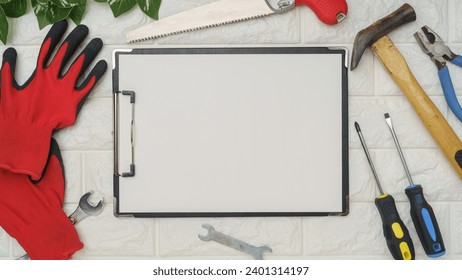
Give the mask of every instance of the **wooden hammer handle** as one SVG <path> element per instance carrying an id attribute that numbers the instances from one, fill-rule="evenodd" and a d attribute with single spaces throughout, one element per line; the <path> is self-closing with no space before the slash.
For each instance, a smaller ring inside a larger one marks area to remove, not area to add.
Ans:
<path id="1" fill-rule="evenodd" d="M 457 173 L 462 179 L 462 143 L 441 113 L 422 88 L 415 78 L 403 56 L 395 46 L 388 36 L 383 36 L 372 45 L 373 50 L 393 79 L 401 89 L 431 134 L 433 138 L 438 144 Z"/>

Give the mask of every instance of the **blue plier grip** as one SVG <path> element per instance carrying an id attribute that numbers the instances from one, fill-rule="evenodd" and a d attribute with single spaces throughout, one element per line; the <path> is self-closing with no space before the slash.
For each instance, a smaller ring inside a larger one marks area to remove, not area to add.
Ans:
<path id="1" fill-rule="evenodd" d="M 462 67 L 462 56 L 458 55 L 455 58 L 450 61 L 452 63 L 460 67 Z"/>
<path id="2" fill-rule="evenodd" d="M 451 78 L 448 67 L 445 66 L 439 70 L 438 73 L 445 97 L 448 104 L 451 110 L 460 121 L 462 121 L 462 108 L 457 98 L 453 84 Z M 458 56 L 451 61 L 451 62 L 457 65 L 462 67 L 462 56 Z"/>

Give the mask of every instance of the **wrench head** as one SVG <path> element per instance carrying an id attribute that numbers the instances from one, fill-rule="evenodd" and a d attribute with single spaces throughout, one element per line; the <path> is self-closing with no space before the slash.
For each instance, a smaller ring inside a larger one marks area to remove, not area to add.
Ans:
<path id="1" fill-rule="evenodd" d="M 264 245 L 256 248 L 257 249 L 254 253 L 253 255 L 255 260 L 262 260 L 263 258 L 263 253 L 267 252 L 272 253 L 272 249 L 268 246 Z"/>
<path id="2" fill-rule="evenodd" d="M 210 241 L 212 238 L 211 232 L 215 231 L 215 229 L 209 224 L 204 224 L 201 226 L 205 229 L 207 229 L 207 234 L 205 235 L 200 234 L 198 235 L 199 239 L 200 239 L 204 241 Z"/>
<path id="3" fill-rule="evenodd" d="M 82 196 L 79 202 L 79 207 L 86 213 L 90 215 L 97 215 L 101 213 L 103 209 L 104 198 L 100 198 L 99 202 L 95 205 L 92 202 L 91 204 L 89 198 L 93 195 L 94 191 L 90 191 L 88 192 Z"/>
<path id="4" fill-rule="evenodd" d="M 268 246 L 264 245 L 262 246 L 257 247 L 261 250 L 262 254 L 263 253 L 267 252 L 272 253 L 272 249 Z"/>

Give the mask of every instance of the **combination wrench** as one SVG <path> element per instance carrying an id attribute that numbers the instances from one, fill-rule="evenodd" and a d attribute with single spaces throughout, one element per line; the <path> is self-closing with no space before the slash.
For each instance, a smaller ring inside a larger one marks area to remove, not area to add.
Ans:
<path id="1" fill-rule="evenodd" d="M 90 216 L 94 216 L 98 215 L 102 212 L 103 208 L 104 199 L 101 197 L 96 205 L 93 205 L 93 203 L 90 203 L 89 199 L 93 193 L 93 191 L 89 191 L 80 198 L 78 206 L 74 212 L 68 217 L 74 226 L 75 225 L 84 219 Z M 29 256 L 26 254 L 21 257 L 17 258 L 17 260 L 30 260 Z"/>
<path id="2" fill-rule="evenodd" d="M 104 199 L 100 198 L 97 204 L 95 205 L 89 202 L 89 198 L 93 193 L 93 191 L 89 191 L 81 197 L 77 208 L 69 217 L 69 218 L 74 225 L 78 223 L 82 220 L 90 216 L 93 216 L 98 215 L 102 212 L 103 208 Z"/>
<path id="3" fill-rule="evenodd" d="M 272 252 L 272 249 L 266 245 L 262 246 L 254 246 L 233 237 L 224 234 L 215 230 L 211 225 L 207 224 L 203 224 L 202 227 L 208 230 L 207 235 L 198 235 L 199 239 L 205 241 L 209 241 L 211 240 L 221 244 L 243 252 L 252 256 L 257 260 L 263 260 L 263 253 L 268 252 Z"/>

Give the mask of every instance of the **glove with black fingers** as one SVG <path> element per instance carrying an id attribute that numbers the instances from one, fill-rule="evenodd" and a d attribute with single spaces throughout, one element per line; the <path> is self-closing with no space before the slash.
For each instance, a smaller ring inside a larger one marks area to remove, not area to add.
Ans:
<path id="1" fill-rule="evenodd" d="M 60 44 L 68 26 L 67 21 L 61 21 L 53 25 L 43 41 L 38 57 L 36 68 L 30 78 L 22 85 L 18 85 L 14 77 L 17 56 L 15 48 L 9 48 L 4 52 L 1 71 L 0 90 L 0 168 L 13 172 L 29 175 L 35 180 L 41 177 L 47 158 L 53 131 L 72 125 L 75 121 L 79 111 L 90 92 L 106 71 L 107 65 L 103 59 L 98 62 L 85 78 L 84 73 L 89 67 L 102 48 L 102 41 L 98 38 L 91 40 L 71 64 L 71 59 L 88 34 L 88 27 L 79 24 Z M 57 48 L 56 54 L 52 57 L 52 55 Z"/>

